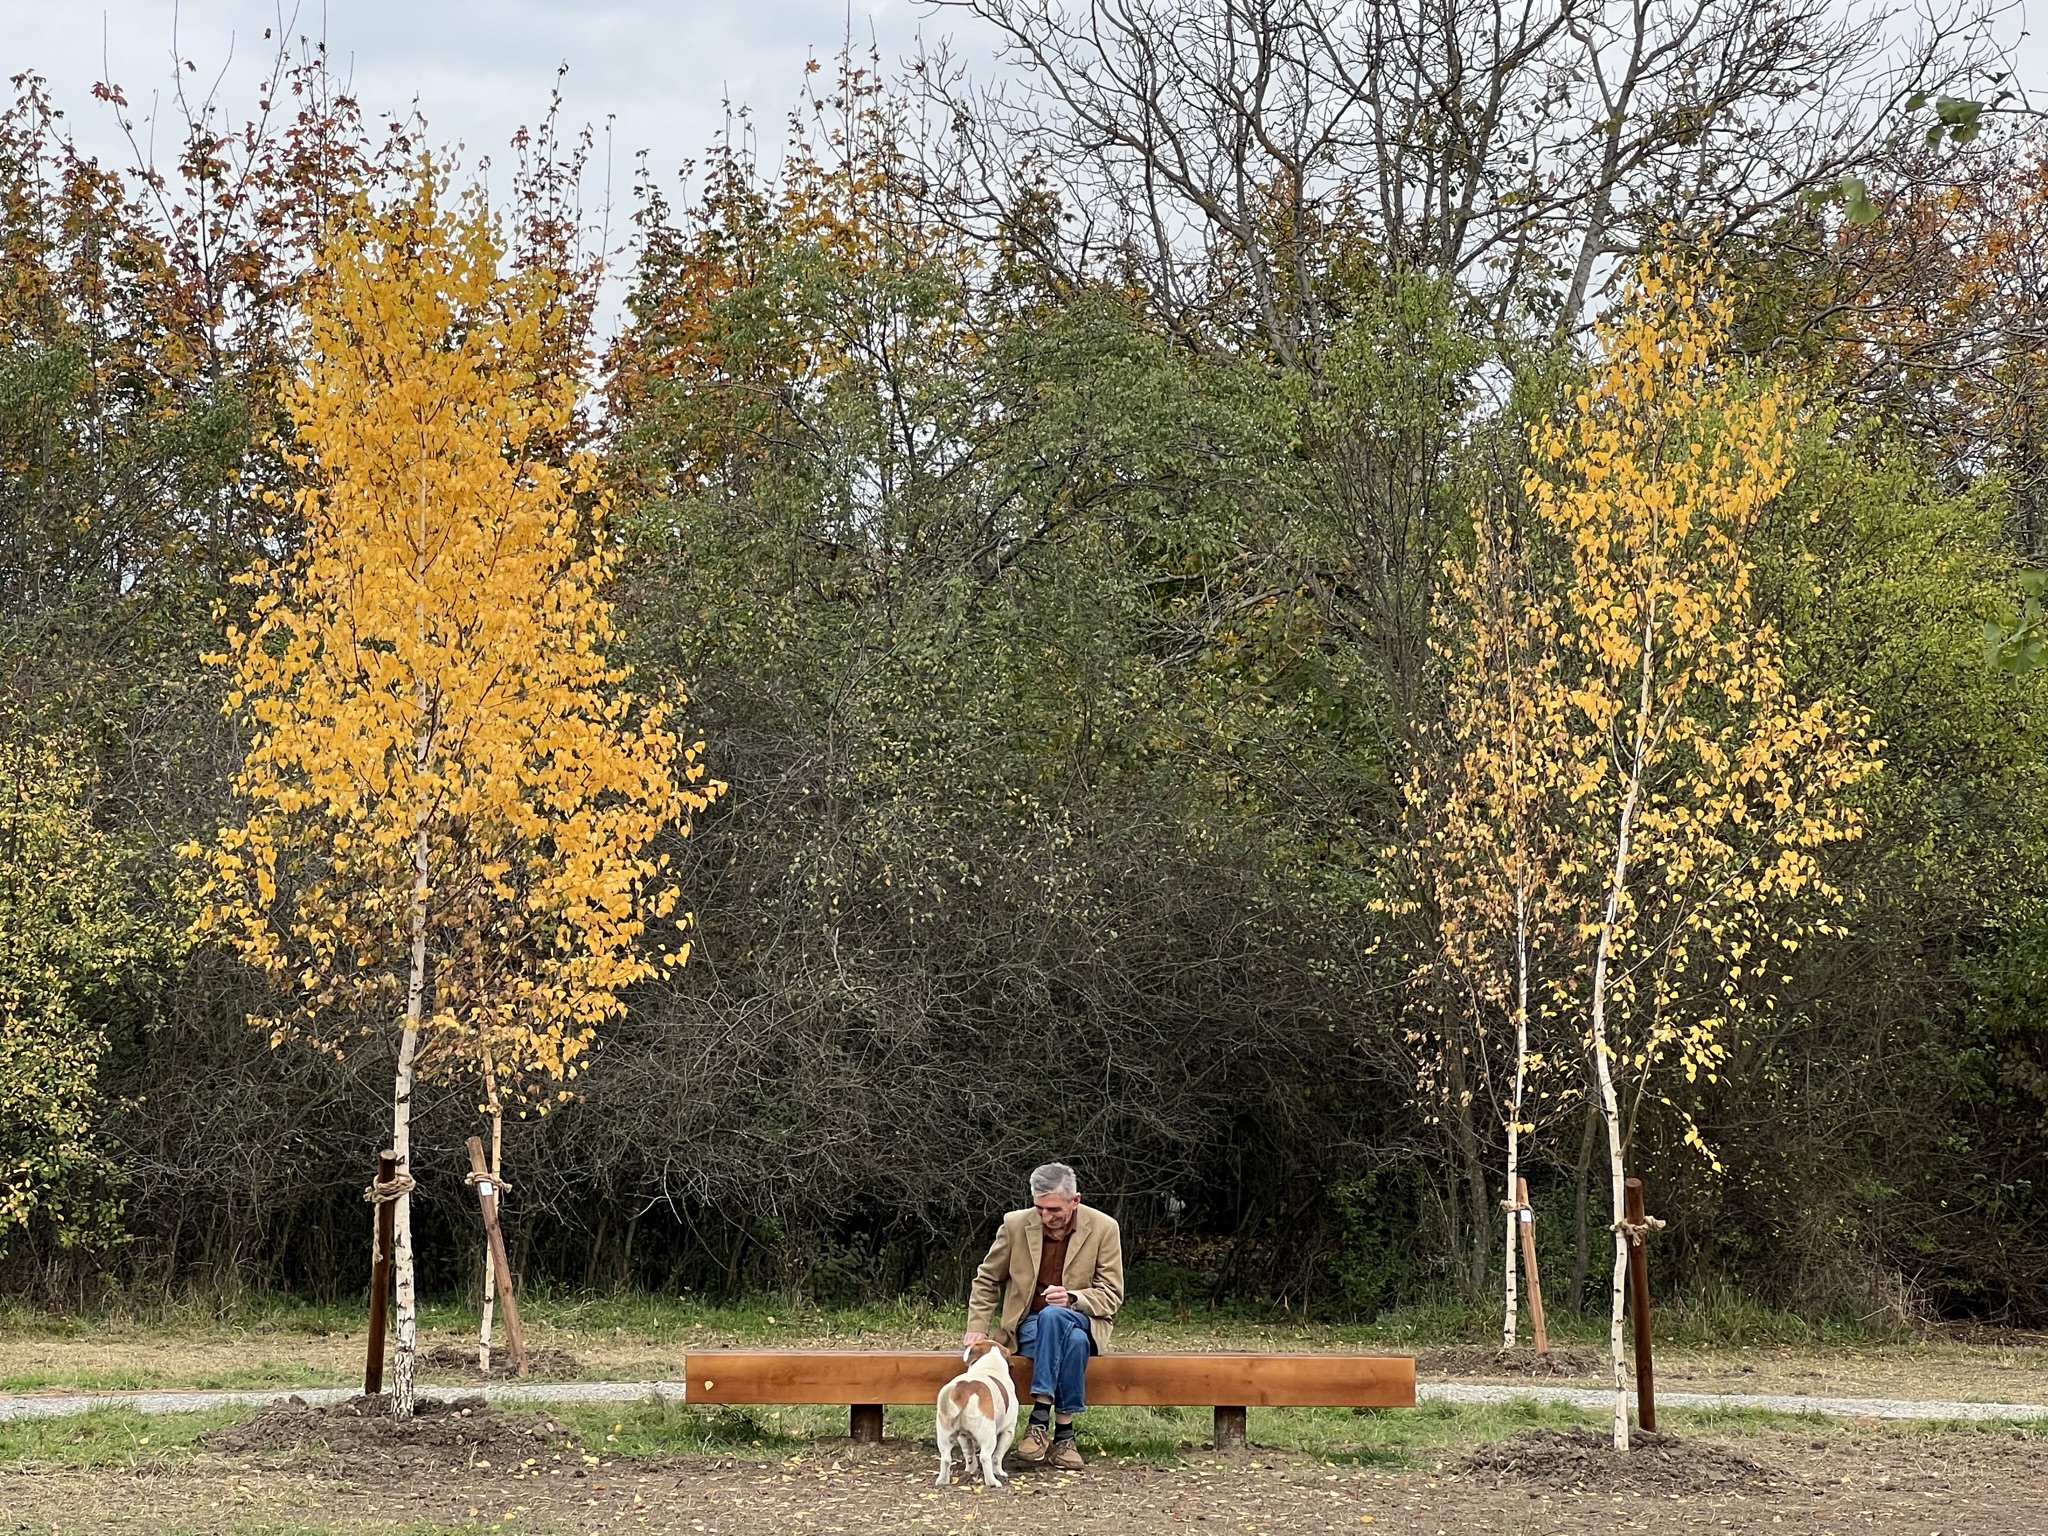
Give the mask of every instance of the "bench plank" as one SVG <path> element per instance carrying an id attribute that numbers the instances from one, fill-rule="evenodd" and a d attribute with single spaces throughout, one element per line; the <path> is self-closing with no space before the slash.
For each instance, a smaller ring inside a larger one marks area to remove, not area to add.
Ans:
<path id="1" fill-rule="evenodd" d="M 1316 1406 L 1399 1407 L 1415 1405 L 1414 1357 L 1317 1354 L 1184 1353 L 1162 1354 L 1112 1353 L 1092 1359 L 1086 1375 L 1090 1403 L 1130 1406 Z M 722 1350 L 690 1353 L 685 1358 L 688 1401 L 718 1404 L 928 1404 L 961 1367 L 958 1353 L 897 1351 Z M 1012 1360 L 1020 1398 L 1028 1397 L 1029 1361 Z"/>

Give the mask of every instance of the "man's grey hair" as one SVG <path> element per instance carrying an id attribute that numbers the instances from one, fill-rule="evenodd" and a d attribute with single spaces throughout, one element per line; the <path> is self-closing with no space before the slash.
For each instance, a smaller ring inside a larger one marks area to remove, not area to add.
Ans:
<path id="1" fill-rule="evenodd" d="M 1037 1167 L 1031 1174 L 1029 1184 L 1033 1198 L 1051 1194 L 1070 1196 L 1077 1194 L 1077 1184 L 1074 1170 L 1064 1163 L 1052 1162 Z"/>

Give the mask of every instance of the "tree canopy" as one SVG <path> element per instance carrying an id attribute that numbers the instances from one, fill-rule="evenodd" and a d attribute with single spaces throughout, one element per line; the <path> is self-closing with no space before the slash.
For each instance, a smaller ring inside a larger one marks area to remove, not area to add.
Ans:
<path id="1" fill-rule="evenodd" d="M 29 76 L 0 130 L 0 739 L 22 786 L 0 859 L 0 994 L 12 998 L 0 1084 L 6 1284 L 61 1295 L 100 1274 L 167 1287 L 230 1267 L 278 1286 L 354 1287 L 362 1184 L 407 1035 L 419 1049 L 410 1197 L 425 1285 L 452 1284 L 481 1064 L 552 1110 L 508 1125 L 519 1265 L 570 1282 L 952 1293 L 961 1252 L 1032 1164 L 1062 1155 L 1127 1223 L 1140 1284 L 1186 1297 L 1252 1294 L 1371 1312 L 1426 1296 L 1500 1300 L 1503 1178 L 1527 1176 L 1549 1271 L 1579 1300 L 1608 1245 L 1594 1154 L 1607 1134 L 1658 1192 L 1669 1278 L 1819 1313 L 2048 1318 L 2048 1045 L 2033 1015 L 2048 938 L 2048 780 L 2038 622 L 2043 141 L 2033 121 L 1989 109 L 1927 137 L 1927 102 L 1976 100 L 1977 34 L 1701 0 L 1658 0 L 1572 27 L 1558 7 L 1124 7 L 1092 31 L 1057 4 L 976 4 L 1034 70 L 996 77 L 937 53 L 891 79 L 857 56 L 807 70 L 779 160 L 730 137 L 683 181 L 643 177 L 628 249 L 611 252 L 576 199 L 589 141 L 541 117 L 492 202 L 422 166 L 423 124 L 369 125 L 316 56 L 280 58 L 268 115 L 238 128 L 201 116 L 175 164 L 135 177 L 84 160 Z M 192 843 L 210 850 L 203 943 L 184 933 Z M 63 1062 L 39 1098 L 8 1061 Z"/>

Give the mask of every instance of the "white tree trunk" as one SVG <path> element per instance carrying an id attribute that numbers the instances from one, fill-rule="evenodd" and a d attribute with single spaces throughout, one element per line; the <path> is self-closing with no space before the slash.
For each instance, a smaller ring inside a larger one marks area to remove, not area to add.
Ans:
<path id="1" fill-rule="evenodd" d="M 1594 1052 L 1601 1099 L 1601 1112 L 1608 1134 L 1614 1252 L 1610 1297 L 1610 1355 L 1615 1393 L 1613 1405 L 1613 1442 L 1617 1451 L 1626 1452 L 1629 1448 L 1628 1384 L 1624 1340 L 1624 1315 L 1628 1268 L 1628 1242 L 1622 1226 L 1625 1195 L 1621 1121 L 1602 1019 L 1596 1026 Z"/>
<path id="2" fill-rule="evenodd" d="M 491 1354 L 495 1304 L 495 1267 L 487 1245 L 483 1254 L 484 1276 L 484 1288 L 478 1350 L 478 1367 L 480 1374 L 488 1376 L 491 1370 Z"/>
<path id="3" fill-rule="evenodd" d="M 414 887 L 411 920 L 411 950 L 406 1009 L 395 1078 L 393 1108 L 393 1145 L 399 1177 L 409 1177 L 410 1112 L 414 1081 L 414 1064 L 425 999 L 429 840 L 423 827 L 414 836 Z M 392 1403 L 393 1418 L 404 1422 L 413 1415 L 417 1340 L 417 1291 L 408 1193 L 399 1194 L 394 1215 L 395 1338 Z"/>
<path id="4" fill-rule="evenodd" d="M 1513 1349 L 1517 1341 L 1518 1315 L 1518 1224 L 1519 1215 L 1514 1196 L 1518 1166 L 1517 1127 L 1511 1123 L 1508 1134 L 1507 1169 L 1507 1195 L 1505 1199 L 1504 1314 L 1501 1349 L 1505 1352 Z"/>
<path id="5" fill-rule="evenodd" d="M 1624 1305 L 1627 1279 L 1628 1246 L 1624 1227 L 1625 1199 L 1622 1133 L 1605 1014 L 1609 967 L 1630 869 L 1634 815 L 1640 799 L 1652 721 L 1652 685 L 1654 670 L 1655 606 L 1646 612 L 1637 707 L 1624 797 L 1617 824 L 1614 857 L 1593 966 L 1590 1005 L 1590 1035 L 1603 1119 L 1608 1132 L 1612 1218 L 1615 1254 L 1610 1300 L 1610 1355 L 1614 1379 L 1613 1442 L 1618 1453 L 1629 1450 L 1626 1359 L 1623 1340 Z"/>
<path id="6" fill-rule="evenodd" d="M 1516 948 L 1517 986 L 1515 1016 L 1516 1060 L 1508 1128 L 1505 1191 L 1506 1223 L 1504 1251 L 1504 1290 L 1505 1296 L 1502 1350 L 1512 1350 L 1517 1342 L 1518 1310 L 1519 1138 L 1523 1114 L 1528 1054 L 1528 920 L 1526 892 L 1516 891 Z"/>

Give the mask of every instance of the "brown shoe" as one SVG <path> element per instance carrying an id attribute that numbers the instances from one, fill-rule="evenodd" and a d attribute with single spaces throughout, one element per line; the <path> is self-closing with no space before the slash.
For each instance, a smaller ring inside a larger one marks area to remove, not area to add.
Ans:
<path id="1" fill-rule="evenodd" d="M 1054 1440 L 1047 1458 L 1047 1464 L 1060 1470 L 1080 1470 L 1086 1465 L 1074 1437 L 1068 1436 Z"/>
<path id="2" fill-rule="evenodd" d="M 1047 1459 L 1051 1438 L 1049 1429 L 1043 1425 L 1028 1425 L 1023 1436 L 1015 1445 L 1014 1453 L 1021 1462 L 1031 1466 L 1042 1465 Z"/>

